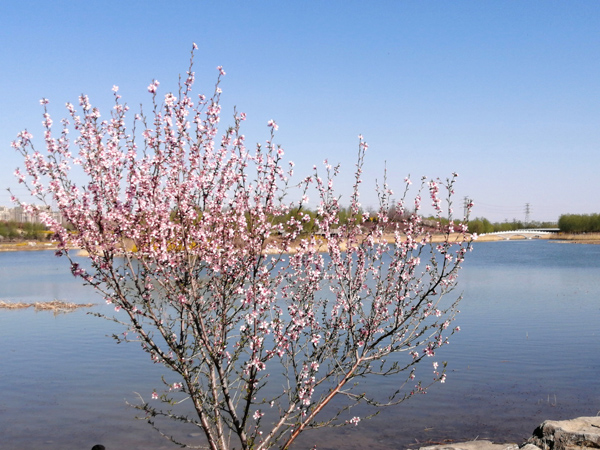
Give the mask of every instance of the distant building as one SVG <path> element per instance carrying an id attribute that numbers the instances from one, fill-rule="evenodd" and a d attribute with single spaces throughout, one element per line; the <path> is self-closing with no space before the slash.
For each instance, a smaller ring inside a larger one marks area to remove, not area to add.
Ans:
<path id="1" fill-rule="evenodd" d="M 0 206 L 0 221 L 8 221 L 12 220 L 11 217 L 11 208 L 6 207 L 4 206 Z"/>
<path id="2" fill-rule="evenodd" d="M 0 206 L 0 221 L 13 221 L 21 223 L 41 223 L 37 214 L 26 213 L 23 208 L 19 206 L 11 208 L 4 206 Z M 49 206 L 40 208 L 45 210 L 50 214 L 52 218 L 60 223 L 64 224 L 65 222 L 60 212 L 58 211 L 52 211 Z"/>
<path id="3" fill-rule="evenodd" d="M 24 211 L 22 207 L 18 206 L 13 208 L 12 209 L 12 220 L 13 220 L 20 223 L 35 223 L 37 218 L 33 214 L 27 213 Z"/>

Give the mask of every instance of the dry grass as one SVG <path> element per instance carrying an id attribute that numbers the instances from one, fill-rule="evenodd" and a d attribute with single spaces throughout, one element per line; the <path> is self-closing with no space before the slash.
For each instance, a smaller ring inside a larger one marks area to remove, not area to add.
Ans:
<path id="1" fill-rule="evenodd" d="M 56 315 L 58 314 L 72 312 L 79 308 L 86 308 L 93 307 L 95 304 L 79 304 L 66 302 L 58 300 L 53 300 L 53 301 L 29 303 L 21 302 L 8 302 L 0 301 L 0 309 L 24 309 L 33 307 L 35 311 L 51 311 Z"/>
<path id="2" fill-rule="evenodd" d="M 23 251 L 32 251 L 49 250 L 56 249 L 57 244 L 58 243 L 54 242 L 27 241 L 23 242 L 0 242 L 0 252 Z"/>
<path id="3" fill-rule="evenodd" d="M 577 234 L 563 233 L 559 233 L 551 238 L 560 242 L 576 243 L 583 244 L 600 244 L 600 233 L 585 233 Z"/>

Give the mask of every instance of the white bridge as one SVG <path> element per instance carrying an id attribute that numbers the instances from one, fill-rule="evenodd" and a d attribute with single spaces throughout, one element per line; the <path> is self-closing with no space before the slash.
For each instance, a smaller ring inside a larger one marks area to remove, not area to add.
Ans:
<path id="1" fill-rule="evenodd" d="M 507 231 L 503 231 L 488 233 L 481 234 L 481 236 L 498 236 L 506 240 L 510 240 L 510 238 L 518 236 L 528 239 L 539 238 L 543 237 L 545 235 L 549 235 L 554 234 L 559 232 L 561 230 L 558 228 L 533 228 L 531 229 L 524 229 Z"/>

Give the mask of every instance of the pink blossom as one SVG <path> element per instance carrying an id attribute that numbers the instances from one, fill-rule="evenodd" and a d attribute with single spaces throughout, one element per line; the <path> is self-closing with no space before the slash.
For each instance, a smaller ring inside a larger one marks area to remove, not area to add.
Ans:
<path id="1" fill-rule="evenodd" d="M 153 94 L 156 93 L 158 87 L 160 83 L 158 81 L 154 80 L 148 87 L 148 91 Z"/>
<path id="2" fill-rule="evenodd" d="M 359 419 L 361 418 L 356 416 L 354 417 L 347 422 L 350 424 L 356 426 L 358 425 L 361 419 Z"/>
<path id="3" fill-rule="evenodd" d="M 225 72 L 219 65 L 212 98 L 191 93 L 195 78 L 191 63 L 177 93 L 156 98 L 159 82 L 154 80 L 148 87 L 153 105 L 131 118 L 113 86 L 113 111 L 102 116 L 85 95 L 79 96 L 80 116 L 69 103 L 61 132 L 53 134 L 51 117 L 44 109 L 43 151 L 34 149 L 29 132 L 20 132 L 11 146 L 23 156 L 24 168 L 15 172 L 21 187 L 56 204 L 70 229 L 34 205 L 20 204 L 26 212 L 39 214 L 58 239 L 58 253 L 71 259 L 70 249 L 84 249 L 89 256 L 85 265 L 72 261 L 71 272 L 99 290 L 117 312 L 112 318 L 126 327 L 116 340 L 137 340 L 153 361 L 174 372 L 175 380 L 163 396 L 153 391 L 152 398 L 171 403 L 163 409 L 138 405 L 150 417 L 187 415 L 196 424 L 205 420 L 213 427 L 235 437 L 240 447 L 289 447 L 305 426 L 337 417 L 336 406 L 324 392 L 347 393 L 348 408 L 361 400 L 373 404 L 387 393 L 378 391 L 389 385 L 402 385 L 415 377 L 414 366 L 448 342 L 456 310 L 456 297 L 447 302 L 440 294 L 453 291 L 459 267 L 471 245 L 466 219 L 448 227 L 453 181 L 423 179 L 413 188 L 408 177 L 392 211 L 389 204 L 394 191 L 385 183 L 377 189 L 381 202 L 375 215 L 359 209 L 366 143 L 359 134 L 358 158 L 350 194 L 343 197 L 335 190 L 339 167 L 328 162 L 309 176 L 293 180 L 293 163 L 284 160 L 284 150 L 272 142 L 278 123 L 269 119 L 267 144 L 248 145 L 241 126 L 247 114 L 234 112 L 233 122 L 221 128 L 220 81 Z M 423 196 L 428 196 L 435 209 L 435 231 L 461 230 L 460 241 L 431 244 L 433 230 L 424 223 L 420 211 Z M 406 373 L 400 374 L 395 353 L 408 351 Z M 187 397 L 204 412 L 194 415 L 178 402 Z M 262 423 L 260 405 L 271 404 L 269 425 Z M 377 384 L 377 372 L 399 376 L 390 383 Z M 361 374 L 368 373 L 374 384 L 363 389 Z M 288 375 L 284 383 L 272 383 L 272 373 Z M 231 426 L 241 412 L 240 423 L 255 418 L 248 426 Z M 393 394 L 426 393 L 420 382 L 411 392 Z M 260 438 L 263 428 L 278 423 L 276 430 L 270 429 Z M 361 419 L 355 416 L 346 423 L 357 425 Z M 436 372 L 433 376 L 444 382 L 446 377 Z M 314 209 L 307 208 L 310 194 Z"/>

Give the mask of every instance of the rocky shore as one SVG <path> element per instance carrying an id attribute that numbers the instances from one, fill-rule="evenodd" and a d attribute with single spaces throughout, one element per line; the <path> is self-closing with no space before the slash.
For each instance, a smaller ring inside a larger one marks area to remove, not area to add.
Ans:
<path id="1" fill-rule="evenodd" d="M 408 450 L 595 450 L 600 449 L 600 415 L 591 417 L 581 417 L 571 420 L 557 421 L 547 420 L 534 430 L 532 436 L 522 444 L 512 443 L 496 443 L 486 440 L 480 440 L 422 447 Z M 90 450 L 106 450 L 103 445 L 97 444 Z"/>
<path id="2" fill-rule="evenodd" d="M 534 430 L 532 436 L 523 443 L 495 443 L 485 440 L 420 447 L 418 450 L 540 450 L 585 450 L 600 449 L 600 415 L 591 417 L 581 417 L 571 420 L 557 421 L 547 420 Z"/>

